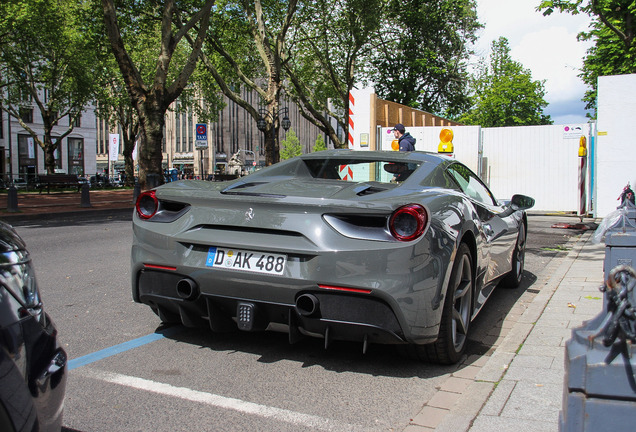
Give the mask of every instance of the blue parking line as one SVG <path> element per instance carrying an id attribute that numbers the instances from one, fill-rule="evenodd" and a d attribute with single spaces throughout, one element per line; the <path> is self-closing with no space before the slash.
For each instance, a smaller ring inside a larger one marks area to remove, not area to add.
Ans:
<path id="1" fill-rule="evenodd" d="M 147 344 L 164 338 L 164 337 L 173 335 L 182 329 L 181 327 L 170 327 L 145 336 L 112 346 L 78 358 L 73 359 L 68 362 L 68 371 L 72 370 L 106 358 Z"/>

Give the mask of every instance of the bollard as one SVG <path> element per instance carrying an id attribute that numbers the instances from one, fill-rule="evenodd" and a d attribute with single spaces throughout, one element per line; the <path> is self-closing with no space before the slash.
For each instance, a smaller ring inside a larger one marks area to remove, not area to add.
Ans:
<path id="1" fill-rule="evenodd" d="M 12 213 L 17 212 L 18 212 L 18 199 L 17 190 L 15 186 L 11 185 L 8 190 L 7 203 L 7 211 Z"/>
<path id="2" fill-rule="evenodd" d="M 133 205 L 136 205 L 137 199 L 141 192 L 141 187 L 139 183 L 137 182 L 136 181 L 134 186 L 133 193 L 133 199 L 132 201 Z"/>
<path id="3" fill-rule="evenodd" d="M 81 203 L 80 207 L 84 208 L 88 208 L 91 207 L 90 198 L 90 189 L 88 184 L 83 184 L 81 190 Z"/>

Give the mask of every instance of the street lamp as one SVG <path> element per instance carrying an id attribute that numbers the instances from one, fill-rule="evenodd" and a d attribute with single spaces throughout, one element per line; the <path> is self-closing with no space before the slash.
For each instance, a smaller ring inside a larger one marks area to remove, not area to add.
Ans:
<path id="1" fill-rule="evenodd" d="M 270 117 L 274 123 L 276 119 L 282 115 L 281 125 L 286 132 L 291 128 L 291 122 L 288 116 L 288 107 L 283 107 L 274 115 L 264 108 L 259 109 L 259 113 L 260 117 L 257 121 L 257 127 L 261 132 L 265 132 L 267 124 L 265 118 Z"/>
<path id="2" fill-rule="evenodd" d="M 278 145 L 279 139 L 277 121 L 282 114 L 282 120 L 280 120 L 280 124 L 287 133 L 291 126 L 291 122 L 288 115 L 289 114 L 288 107 L 284 107 L 275 112 L 271 112 L 267 109 L 262 108 L 258 110 L 260 116 L 257 122 L 257 128 L 266 135 L 266 140 L 265 146 L 266 150 L 266 163 L 272 163 L 277 158 L 274 154 Z M 270 132 L 269 136 L 266 134 L 267 124 L 266 118 L 270 118 L 274 129 Z"/>

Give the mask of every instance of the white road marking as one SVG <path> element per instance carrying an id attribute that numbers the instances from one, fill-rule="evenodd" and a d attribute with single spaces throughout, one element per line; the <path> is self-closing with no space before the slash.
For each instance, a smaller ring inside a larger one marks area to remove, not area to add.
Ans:
<path id="1" fill-rule="evenodd" d="M 364 431 L 369 429 L 361 426 L 344 423 L 321 417 L 268 406 L 190 389 L 130 376 L 109 372 L 93 370 L 89 368 L 77 369 L 75 374 L 116 384 L 191 401 L 248 414 L 256 415 L 316 430 L 331 431 Z"/>

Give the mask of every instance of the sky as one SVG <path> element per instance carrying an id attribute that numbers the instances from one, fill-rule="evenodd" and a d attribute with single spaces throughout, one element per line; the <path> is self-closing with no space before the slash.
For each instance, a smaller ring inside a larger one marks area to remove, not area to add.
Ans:
<path id="1" fill-rule="evenodd" d="M 587 15 L 577 15 L 563 14 L 556 12 L 546 17 L 534 10 L 542 0 L 476 0 L 478 19 L 485 27 L 478 32 L 479 38 L 475 47 L 476 55 L 488 57 L 492 41 L 504 36 L 508 39 L 511 50 L 512 59 L 521 63 L 532 72 L 532 80 L 545 80 L 546 100 L 549 104 L 543 112 L 549 115 L 555 124 L 587 123 L 585 104 L 581 100 L 587 88 L 578 76 L 586 51 L 590 46 L 590 42 L 579 42 L 576 37 L 579 32 L 587 30 L 590 20 Z"/>

